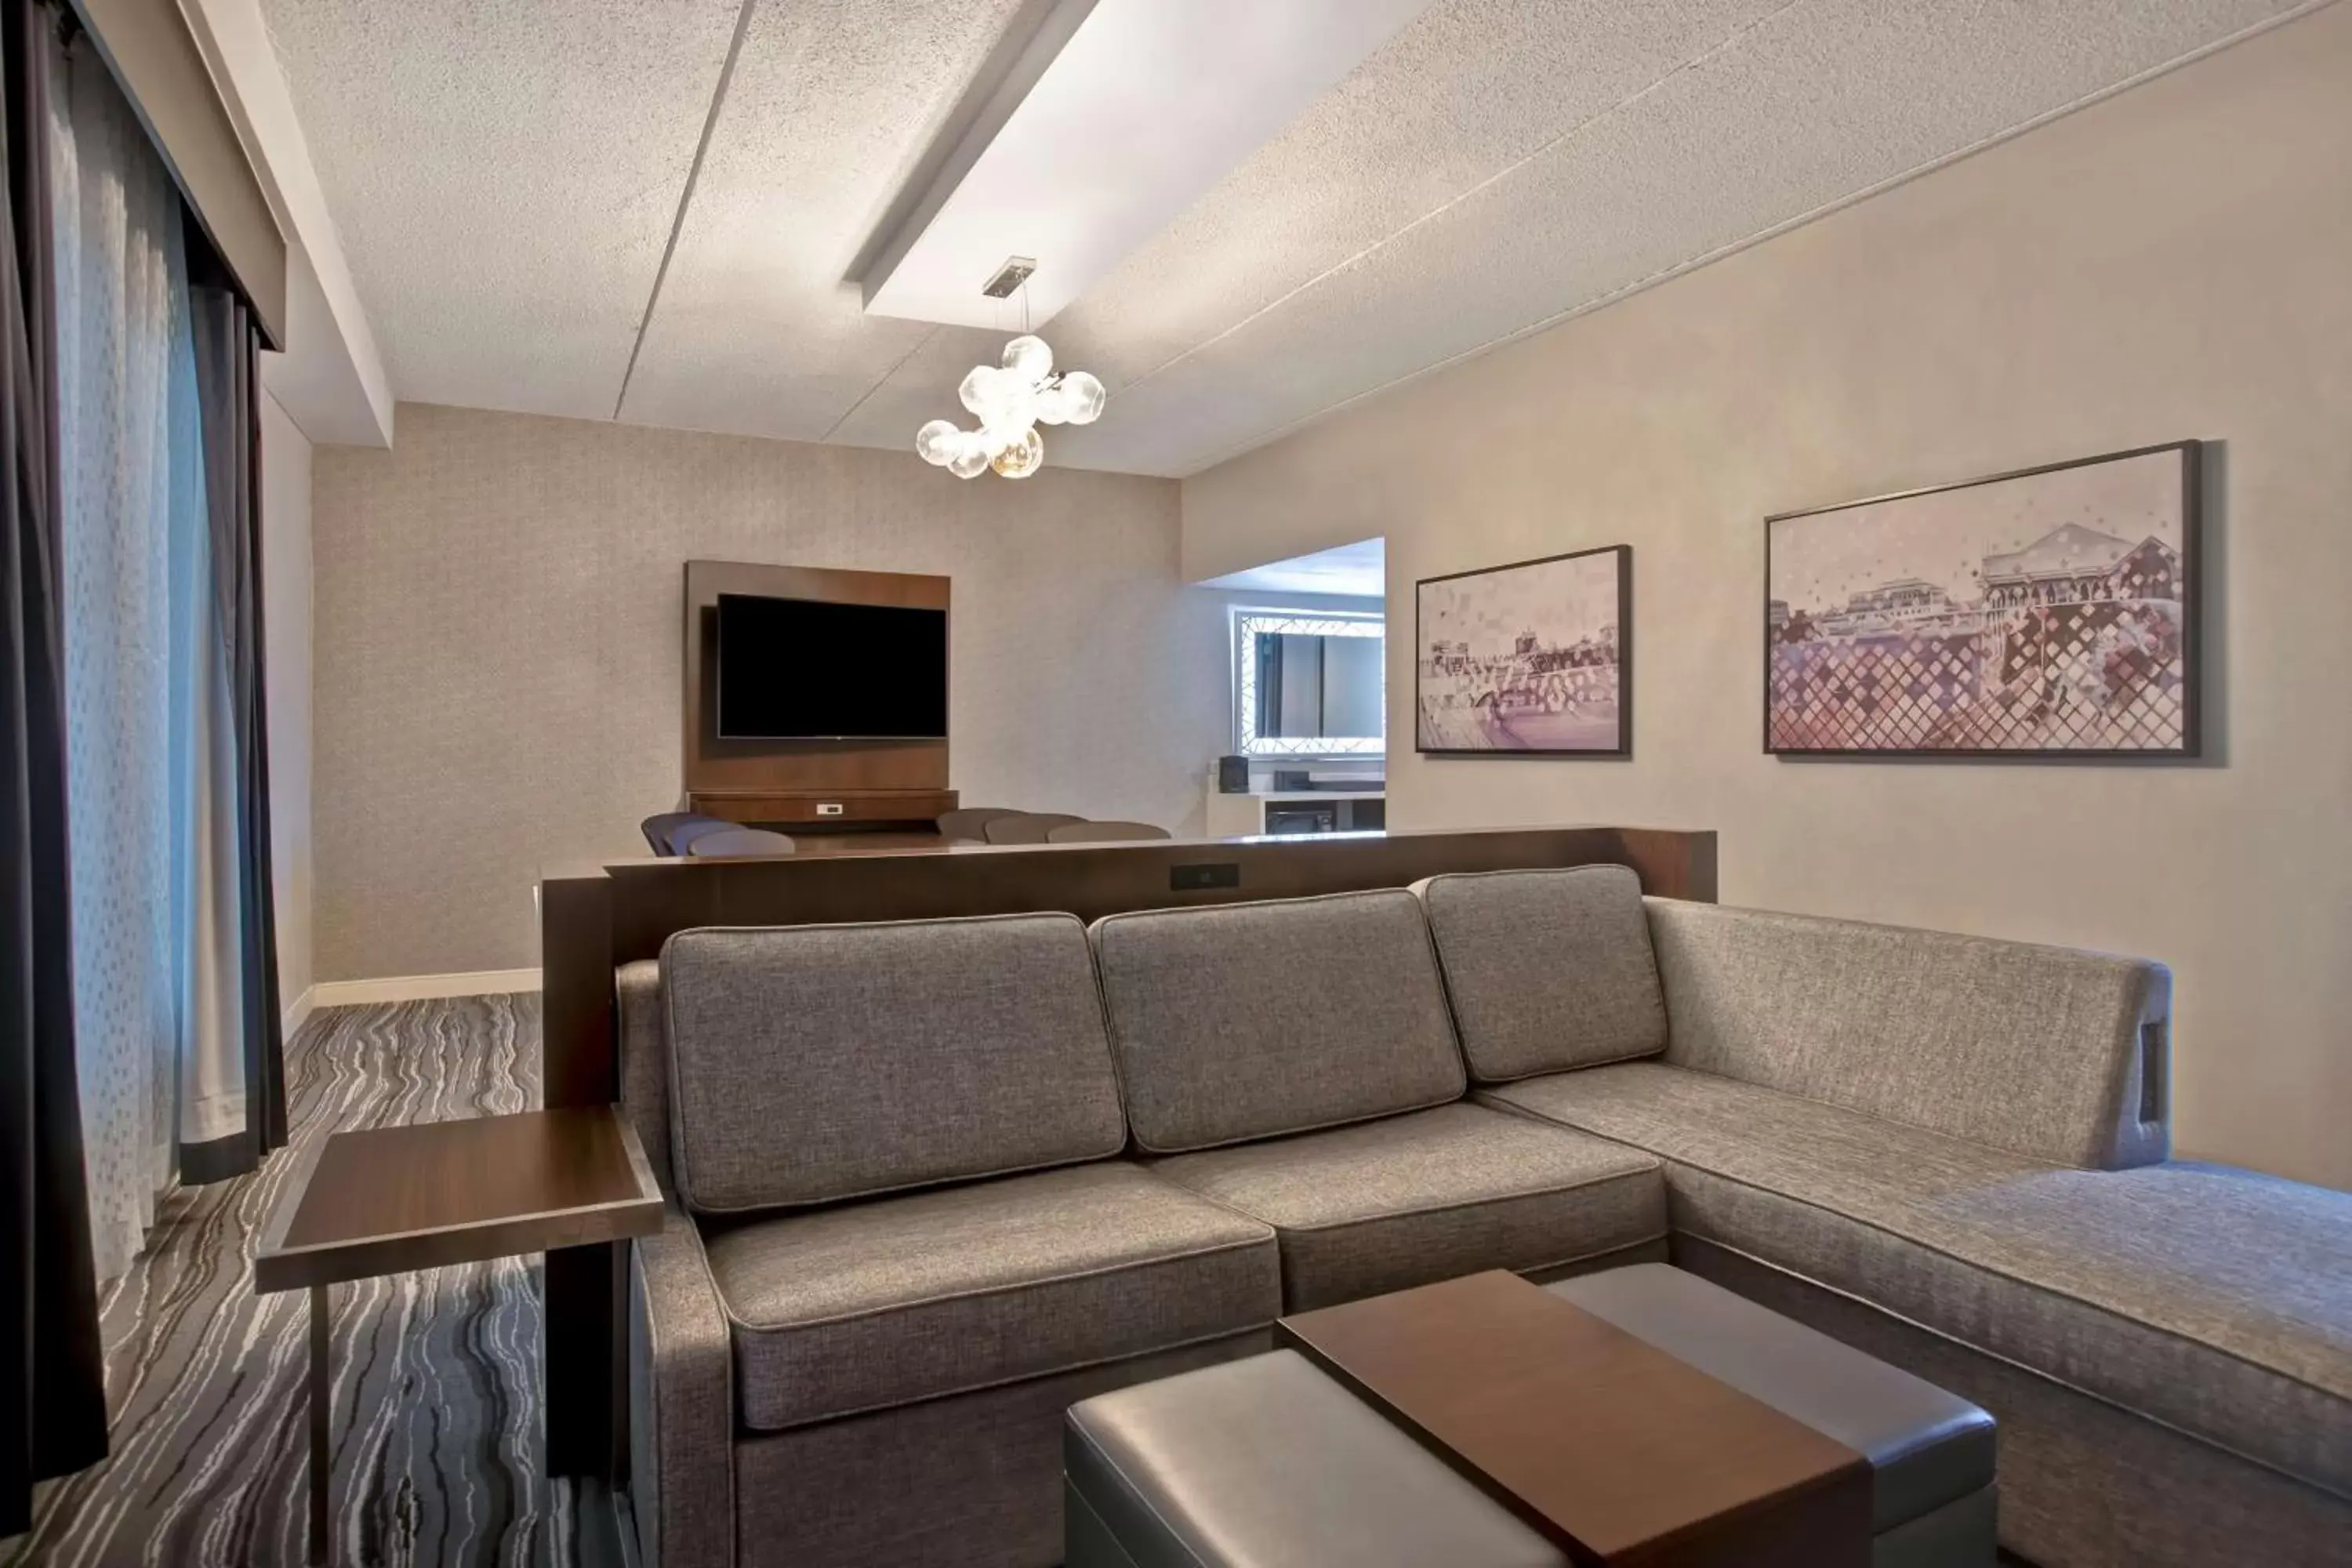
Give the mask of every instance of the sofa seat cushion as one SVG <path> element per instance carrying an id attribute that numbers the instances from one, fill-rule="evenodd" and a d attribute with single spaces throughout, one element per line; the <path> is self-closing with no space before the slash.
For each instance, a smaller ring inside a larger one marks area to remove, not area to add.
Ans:
<path id="1" fill-rule="evenodd" d="M 1135 1145 L 1148 1152 L 1171 1154 L 1407 1111 L 1461 1099 L 1467 1083 L 1426 921 L 1417 898 L 1401 889 L 1265 902 L 1130 912 L 1106 917 L 1090 928 Z"/>
<path id="2" fill-rule="evenodd" d="M 733 1331 L 741 1421 L 751 1429 L 772 1430 L 1143 1354 L 1264 1326 L 1280 1311 L 1279 1267 L 1274 1235 L 1266 1226 L 1124 1163 L 1093 1164 L 715 1227 L 707 1241 L 710 1268 Z"/>
<path id="3" fill-rule="evenodd" d="M 2346 1497 L 2352 1497 L 2352 1292 L 2343 1289 L 2345 1260 L 2352 1256 L 2352 1195 L 2221 1168 L 2172 1163 L 2113 1173 L 2063 1168 L 1720 1077 L 1645 1061 L 1553 1076 L 1489 1090 L 1490 1100 L 1664 1157 L 1675 1227 L 1872 1302 L 1957 1340 Z"/>
<path id="4" fill-rule="evenodd" d="M 1285 1310 L 1295 1312 L 1495 1268 L 1535 1272 L 1659 1239 L 1666 1233 L 1665 1193 L 1656 1161 L 1639 1152 L 1478 1106 L 1459 1103 L 1373 1122 L 1156 1162 L 1152 1172 L 1273 1226 L 1280 1237 Z"/>

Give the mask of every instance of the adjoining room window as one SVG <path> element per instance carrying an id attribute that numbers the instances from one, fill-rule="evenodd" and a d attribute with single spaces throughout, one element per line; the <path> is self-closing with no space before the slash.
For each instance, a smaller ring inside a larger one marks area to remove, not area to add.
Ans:
<path id="1" fill-rule="evenodd" d="M 1240 754 L 1255 756 L 1380 755 L 1385 752 L 1385 668 L 1383 616 L 1341 613 L 1236 609 L 1233 614 L 1235 684 L 1235 748 Z"/>

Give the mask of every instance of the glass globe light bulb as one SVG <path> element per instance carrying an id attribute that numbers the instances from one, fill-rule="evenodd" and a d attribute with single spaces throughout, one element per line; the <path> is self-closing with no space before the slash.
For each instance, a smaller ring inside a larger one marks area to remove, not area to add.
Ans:
<path id="1" fill-rule="evenodd" d="M 979 433 L 961 433 L 961 445 L 946 466 L 957 478 L 968 479 L 976 477 L 990 466 L 992 453 Z"/>
<path id="2" fill-rule="evenodd" d="M 999 453 L 990 465 L 998 475 L 1008 479 L 1019 479 L 1033 473 L 1042 463 L 1044 447 L 1042 437 L 1032 427 L 1025 432 L 1020 441 Z"/>
<path id="3" fill-rule="evenodd" d="M 975 366 L 963 379 L 959 387 L 959 398 L 967 410 L 984 418 L 1002 395 L 999 390 L 1003 374 L 993 366 Z"/>
<path id="4" fill-rule="evenodd" d="M 1107 391 L 1098 378 L 1089 373 L 1076 371 L 1066 374 L 1061 379 L 1058 389 L 1063 407 L 1063 421 L 1074 425 L 1090 424 L 1099 417 L 1107 401 Z"/>
<path id="5" fill-rule="evenodd" d="M 1020 381 L 1033 386 L 1043 382 L 1053 371 L 1053 356 L 1049 346 L 1038 336 L 1025 334 L 1010 341 L 1004 348 L 1001 363 L 1003 369 Z"/>
<path id="6" fill-rule="evenodd" d="M 924 461 L 934 466 L 948 466 L 960 451 L 963 433 L 950 420 L 936 419 L 924 425 L 918 432 L 915 444 L 917 452 Z"/>
<path id="7" fill-rule="evenodd" d="M 1045 460 L 1045 437 L 1029 429 L 1017 442 L 998 454 L 990 466 L 1009 479 L 1026 479 Z"/>
<path id="8" fill-rule="evenodd" d="M 1036 392 L 1010 374 L 1000 372 L 978 411 L 982 426 L 1006 432 L 1009 437 L 1015 437 L 1034 423 Z"/>

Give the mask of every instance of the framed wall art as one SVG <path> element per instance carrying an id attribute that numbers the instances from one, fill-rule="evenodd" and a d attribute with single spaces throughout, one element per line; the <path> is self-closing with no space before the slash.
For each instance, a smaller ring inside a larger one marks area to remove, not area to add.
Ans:
<path id="1" fill-rule="evenodd" d="M 1415 748 L 1423 754 L 1629 757 L 1632 745 L 1632 549 L 1619 545 L 1422 580 L 1416 584 L 1415 660 Z"/>
<path id="2" fill-rule="evenodd" d="M 1782 755 L 2181 759 L 2199 752 L 2199 443 L 2181 441 L 1767 519 L 1764 666 L 1765 751 Z"/>

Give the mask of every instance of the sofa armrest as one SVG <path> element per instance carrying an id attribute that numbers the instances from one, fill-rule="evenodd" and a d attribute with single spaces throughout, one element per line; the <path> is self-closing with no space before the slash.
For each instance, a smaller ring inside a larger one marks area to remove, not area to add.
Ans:
<path id="1" fill-rule="evenodd" d="M 629 1309 L 630 1489 L 641 1560 L 647 1568 L 734 1568 L 732 1352 L 729 1326 L 695 1222 L 672 1208 L 660 1232 L 633 1244 Z"/>
<path id="2" fill-rule="evenodd" d="M 1667 1060 L 2063 1165 L 2116 1170 L 2162 1161 L 2168 1152 L 2169 971 L 2151 961 L 2018 942 L 1650 898 L 1645 903 L 1668 1015 Z"/>
<path id="3" fill-rule="evenodd" d="M 665 1192 L 674 1192 L 668 1108 L 668 1070 L 666 1025 L 659 963 L 649 960 L 623 964 L 615 971 L 615 1020 L 619 1061 L 620 1098 L 625 1111 L 636 1131 L 658 1183 Z"/>

